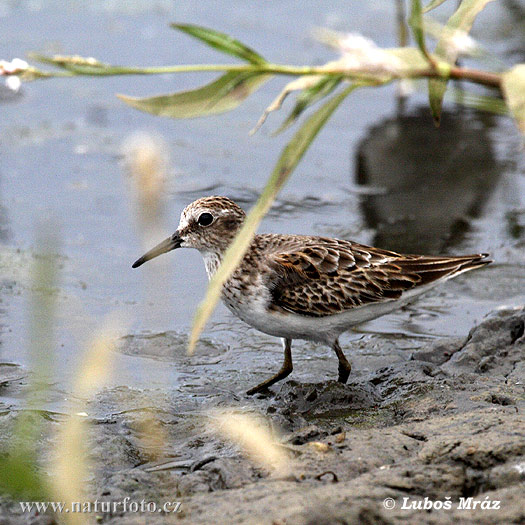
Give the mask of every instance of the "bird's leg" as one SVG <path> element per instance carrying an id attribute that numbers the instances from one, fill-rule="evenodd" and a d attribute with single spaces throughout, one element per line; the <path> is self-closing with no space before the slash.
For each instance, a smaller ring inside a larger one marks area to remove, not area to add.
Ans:
<path id="1" fill-rule="evenodd" d="M 283 345 L 284 349 L 284 360 L 283 364 L 281 368 L 276 374 L 260 384 L 254 387 L 247 391 L 247 395 L 252 395 L 266 389 L 270 386 L 288 376 L 292 372 L 293 368 L 292 361 L 291 347 L 292 339 L 282 338 Z"/>
<path id="2" fill-rule="evenodd" d="M 344 384 L 347 382 L 350 373 L 352 368 L 350 363 L 345 356 L 341 348 L 337 339 L 336 339 L 332 346 L 332 347 L 336 354 L 339 361 L 338 368 L 338 381 Z"/>

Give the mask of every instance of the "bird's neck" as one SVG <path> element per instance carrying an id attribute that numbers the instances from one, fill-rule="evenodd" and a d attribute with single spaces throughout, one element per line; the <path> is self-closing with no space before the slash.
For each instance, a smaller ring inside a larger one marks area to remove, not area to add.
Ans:
<path id="1" fill-rule="evenodd" d="M 236 231 L 234 231 L 229 233 L 232 235 L 230 241 L 222 243 L 220 246 L 216 246 L 214 249 L 201 249 L 200 252 L 204 260 L 206 271 L 209 279 L 211 279 L 217 271 L 230 244 L 234 239 Z"/>
<path id="2" fill-rule="evenodd" d="M 208 278 L 210 280 L 216 272 L 220 265 L 222 261 L 222 253 L 210 252 L 201 252 L 203 257 Z"/>

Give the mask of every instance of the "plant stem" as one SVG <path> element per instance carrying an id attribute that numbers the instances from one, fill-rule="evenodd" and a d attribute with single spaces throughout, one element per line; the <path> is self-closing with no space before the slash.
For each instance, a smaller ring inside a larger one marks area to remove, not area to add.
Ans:
<path id="1" fill-rule="evenodd" d="M 501 89 L 501 74 L 466 68 L 453 66 L 450 71 L 450 77 L 456 79 L 468 80 L 468 81 L 490 87 Z"/>
<path id="2" fill-rule="evenodd" d="M 432 67 L 424 70 L 416 70 L 395 76 L 390 73 L 385 73 L 383 81 L 376 75 L 370 73 L 346 70 L 334 64 L 334 67 L 318 66 L 295 66 L 275 64 L 205 64 L 170 66 L 148 67 L 142 68 L 134 67 L 103 65 L 89 65 L 69 63 L 58 63 L 51 60 L 45 61 L 63 68 L 71 75 L 102 76 L 168 74 L 194 72 L 232 72 L 262 74 L 270 74 L 296 76 L 311 75 L 342 75 L 353 80 L 385 82 L 397 78 L 442 78 L 438 71 Z M 494 88 L 501 88 L 501 74 L 467 68 L 452 66 L 450 70 L 450 78 L 464 80 Z"/>

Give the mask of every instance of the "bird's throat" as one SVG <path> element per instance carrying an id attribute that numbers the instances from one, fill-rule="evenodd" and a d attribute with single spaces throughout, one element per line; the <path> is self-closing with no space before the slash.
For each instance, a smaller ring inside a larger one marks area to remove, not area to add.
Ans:
<path id="1" fill-rule="evenodd" d="M 211 252 L 202 252 L 202 254 L 204 261 L 207 274 L 209 279 L 211 279 L 217 271 L 223 259 L 217 253 Z"/>

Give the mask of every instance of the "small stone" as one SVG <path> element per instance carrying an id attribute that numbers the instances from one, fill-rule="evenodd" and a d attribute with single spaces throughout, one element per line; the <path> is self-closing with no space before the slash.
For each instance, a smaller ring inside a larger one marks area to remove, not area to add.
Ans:
<path id="1" fill-rule="evenodd" d="M 319 452 L 325 453 L 331 450 L 331 449 L 330 445 L 320 442 L 314 441 L 307 444 Z"/>
<path id="2" fill-rule="evenodd" d="M 337 443 L 341 443 L 345 441 L 346 437 L 346 432 L 341 432 L 337 434 L 336 434 L 335 438 L 335 442 Z"/>

